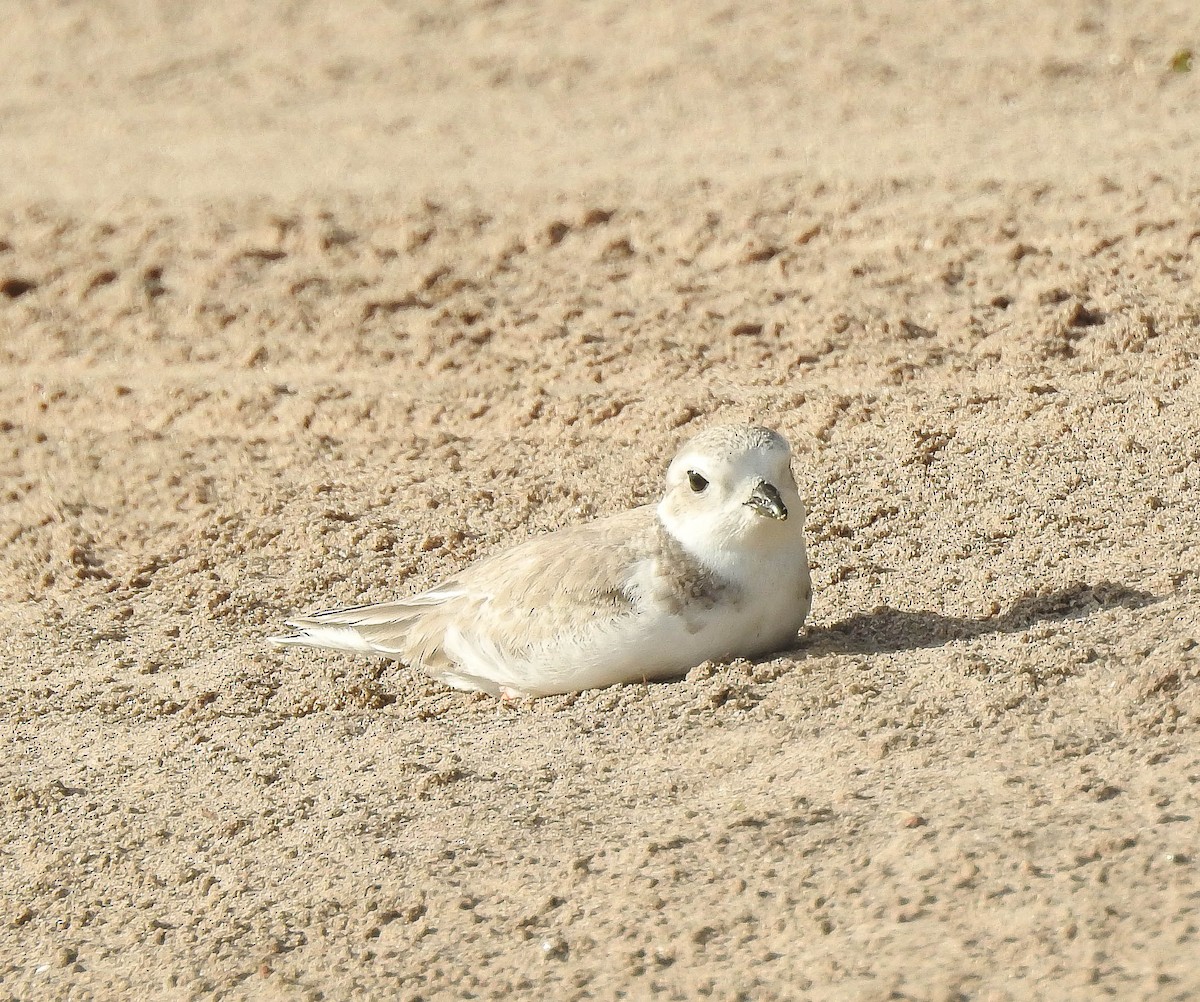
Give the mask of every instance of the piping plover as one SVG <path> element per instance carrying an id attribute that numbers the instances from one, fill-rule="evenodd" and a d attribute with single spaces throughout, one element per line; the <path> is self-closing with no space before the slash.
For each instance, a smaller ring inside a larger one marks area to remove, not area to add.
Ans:
<path id="1" fill-rule="evenodd" d="M 698 434 L 685 444 L 668 467 L 662 501 L 538 537 L 475 563 L 440 585 L 400 601 L 336 609 L 287 621 L 294 634 L 270 638 L 273 643 L 372 654 L 404 662 L 453 687 L 513 697 L 565 693 L 622 683 L 680 676 L 704 661 L 756 656 L 791 646 L 810 609 L 812 593 L 803 530 L 805 512 L 791 471 L 789 445 L 778 433 L 760 426 L 719 426 Z"/>

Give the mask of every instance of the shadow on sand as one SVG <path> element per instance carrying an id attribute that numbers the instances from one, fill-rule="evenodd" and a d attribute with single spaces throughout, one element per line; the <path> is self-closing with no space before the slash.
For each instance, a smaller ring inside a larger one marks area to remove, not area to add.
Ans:
<path id="1" fill-rule="evenodd" d="M 928 611 L 907 612 L 884 606 L 867 613 L 859 613 L 830 626 L 811 629 L 802 648 L 807 654 L 886 653 L 937 647 L 956 640 L 968 640 L 988 635 L 1019 632 L 1044 621 L 1059 621 L 1113 608 L 1138 609 L 1161 600 L 1148 592 L 1105 581 L 1095 584 L 1078 583 L 1055 591 L 1042 591 L 1019 598 L 1005 613 L 980 619 L 951 617 Z"/>

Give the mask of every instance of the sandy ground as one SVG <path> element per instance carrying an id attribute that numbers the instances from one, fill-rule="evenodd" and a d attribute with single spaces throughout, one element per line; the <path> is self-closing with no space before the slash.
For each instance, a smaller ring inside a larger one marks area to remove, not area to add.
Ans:
<path id="1" fill-rule="evenodd" d="M 1194 3 L 803 4 L 452 3 L 192 4 L 14 4 L 0 37 L 0 742 L 0 998 L 1194 999 L 1200 996 L 1200 380 L 1200 75 L 1180 52 L 1200 42 Z M 525 536 L 654 499 L 665 463 L 681 440 L 710 423 L 751 419 L 774 425 L 794 442 L 817 593 L 812 622 L 794 649 L 760 662 L 702 666 L 683 679 L 513 705 L 453 692 L 387 663 L 264 647 L 289 612 L 404 594 Z"/>

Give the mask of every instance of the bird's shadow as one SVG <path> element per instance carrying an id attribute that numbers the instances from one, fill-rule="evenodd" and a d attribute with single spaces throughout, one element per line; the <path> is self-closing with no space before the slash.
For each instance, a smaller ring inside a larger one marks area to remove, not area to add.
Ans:
<path id="1" fill-rule="evenodd" d="M 826 627 L 815 627 L 808 632 L 801 649 L 807 654 L 884 653 L 939 647 L 954 641 L 975 639 L 983 636 L 1021 632 L 1041 622 L 1066 620 L 1113 608 L 1138 609 L 1161 600 L 1149 592 L 1107 581 L 1094 584 L 1078 583 L 1057 590 L 1042 590 L 1019 597 L 1005 612 L 983 618 L 951 617 L 928 611 L 905 611 L 883 606 L 867 613 L 859 613 Z"/>

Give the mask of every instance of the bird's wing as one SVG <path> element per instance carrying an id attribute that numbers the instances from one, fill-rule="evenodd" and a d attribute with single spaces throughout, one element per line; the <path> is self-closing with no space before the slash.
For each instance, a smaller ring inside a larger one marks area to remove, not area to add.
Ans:
<path id="1" fill-rule="evenodd" d="M 552 647 L 565 636 L 583 637 L 636 610 L 630 587 L 632 574 L 639 560 L 652 556 L 658 537 L 654 507 L 643 507 L 539 537 L 470 565 L 454 577 L 426 591 L 400 601 L 331 610 L 288 621 L 301 634 L 292 642 L 317 642 L 320 635 L 351 634 L 345 642 L 328 645 L 389 655 L 437 674 L 453 668 L 444 646 L 448 636 L 466 637 L 469 644 L 483 645 L 504 659 L 520 659 Z"/>

